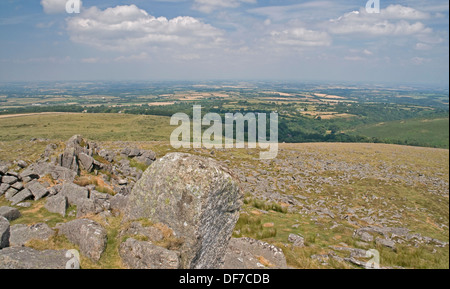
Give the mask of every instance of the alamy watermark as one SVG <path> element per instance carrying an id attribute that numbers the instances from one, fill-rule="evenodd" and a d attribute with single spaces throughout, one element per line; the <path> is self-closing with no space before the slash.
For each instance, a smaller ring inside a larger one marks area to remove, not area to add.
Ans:
<path id="1" fill-rule="evenodd" d="M 66 12 L 69 14 L 79 14 L 81 11 L 81 4 L 82 6 L 81 0 L 67 0 L 65 8 L 66 8 Z"/>
<path id="2" fill-rule="evenodd" d="M 367 262 L 366 262 L 364 267 L 367 269 L 380 269 L 380 254 L 378 250 L 374 249 L 369 249 L 371 250 L 366 251 L 366 258 L 372 258 Z"/>
<path id="3" fill-rule="evenodd" d="M 65 258 L 70 258 L 67 262 L 65 268 L 68 269 L 80 269 L 80 255 L 78 251 L 74 249 L 70 249 L 72 250 L 68 250 L 65 255 L 67 257 Z"/>
<path id="4" fill-rule="evenodd" d="M 267 113 L 248 113 L 244 115 L 241 113 L 226 113 L 224 123 L 220 114 L 214 113 L 207 113 L 202 118 L 201 106 L 196 104 L 193 108 L 193 116 L 192 123 L 189 116 L 184 113 L 177 113 L 171 117 L 170 125 L 174 126 L 179 125 L 172 133 L 170 139 L 171 146 L 176 149 L 183 148 L 194 148 L 219 149 L 246 148 L 254 149 L 261 148 L 260 159 L 273 159 L 277 157 L 278 153 L 278 114 L 275 112 L 270 113 L 269 118 L 270 125 L 268 126 Z M 207 126 L 208 128 L 202 132 L 202 126 Z M 269 131 L 269 138 L 266 137 Z M 191 132 L 191 123 L 192 125 L 192 135 Z M 245 129 L 247 123 L 247 132 Z M 247 143 L 245 141 L 247 134 Z"/>
<path id="5" fill-rule="evenodd" d="M 380 0 L 369 0 L 366 4 L 366 12 L 370 14 L 375 14 L 373 13 L 379 14 L 380 12 Z"/>

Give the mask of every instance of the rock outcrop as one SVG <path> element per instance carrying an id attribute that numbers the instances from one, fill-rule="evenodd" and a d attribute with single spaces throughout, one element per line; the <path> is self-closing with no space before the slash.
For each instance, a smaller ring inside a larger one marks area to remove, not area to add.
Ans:
<path id="1" fill-rule="evenodd" d="M 223 259 L 234 227 L 238 219 L 243 197 L 238 182 L 229 170 L 221 165 L 216 160 L 180 153 L 173 153 L 165 156 L 152 164 L 144 173 L 141 179 L 136 183 L 129 197 L 126 215 L 129 220 L 135 219 L 146 218 L 155 223 L 162 223 L 170 227 L 178 237 L 184 239 L 180 251 L 180 268 L 218 268 L 222 266 Z"/>

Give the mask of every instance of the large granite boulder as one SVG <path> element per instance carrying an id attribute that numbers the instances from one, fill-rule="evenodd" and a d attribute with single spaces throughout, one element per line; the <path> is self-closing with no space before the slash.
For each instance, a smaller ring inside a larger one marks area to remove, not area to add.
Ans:
<path id="1" fill-rule="evenodd" d="M 146 218 L 155 223 L 163 223 L 170 227 L 174 232 L 177 238 L 181 238 L 184 242 L 180 250 L 180 267 L 197 269 L 220 268 L 234 227 L 238 219 L 243 196 L 237 180 L 229 170 L 213 159 L 179 153 L 171 153 L 153 163 L 144 173 L 142 177 L 135 185 L 129 197 L 125 215 L 129 220 Z"/>

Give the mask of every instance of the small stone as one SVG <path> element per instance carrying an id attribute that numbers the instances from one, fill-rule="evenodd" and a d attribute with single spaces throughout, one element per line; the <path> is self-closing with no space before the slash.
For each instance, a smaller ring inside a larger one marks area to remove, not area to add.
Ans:
<path id="1" fill-rule="evenodd" d="M 294 244 L 293 245 L 293 246 L 302 248 L 303 246 L 304 248 L 304 238 L 298 235 L 294 234 L 290 234 L 288 238 L 288 241 Z"/>
<path id="2" fill-rule="evenodd" d="M 23 161 L 24 160 L 19 160 L 17 163 L 17 164 L 20 168 L 24 168 L 28 166 L 27 162 Z"/>
<path id="3" fill-rule="evenodd" d="M 35 200 L 38 200 L 44 197 L 48 194 L 48 190 L 36 180 L 34 180 L 24 186 L 33 194 Z"/>
<path id="4" fill-rule="evenodd" d="M 4 248 L 9 246 L 10 230 L 10 225 L 7 219 L 1 216 L 0 217 L 0 250 Z"/>
<path id="5" fill-rule="evenodd" d="M 6 175 L 1 178 L 1 182 L 4 183 L 11 185 L 18 181 L 18 178 L 15 176 L 10 175 Z"/>
<path id="6" fill-rule="evenodd" d="M 390 248 L 390 249 L 394 250 L 396 249 L 396 245 L 394 241 L 392 240 L 380 238 L 376 238 L 375 242 L 376 242 L 377 245 L 379 245 Z"/>
<path id="7" fill-rule="evenodd" d="M 33 197 L 33 195 L 28 189 L 24 189 L 13 196 L 10 200 L 12 203 L 12 205 L 15 205 L 25 200 L 29 199 Z"/>
<path id="8" fill-rule="evenodd" d="M 21 213 L 15 208 L 3 206 L 4 207 L 0 207 L 0 216 L 2 216 L 8 220 L 8 221 L 12 221 L 17 219 L 21 217 Z"/>

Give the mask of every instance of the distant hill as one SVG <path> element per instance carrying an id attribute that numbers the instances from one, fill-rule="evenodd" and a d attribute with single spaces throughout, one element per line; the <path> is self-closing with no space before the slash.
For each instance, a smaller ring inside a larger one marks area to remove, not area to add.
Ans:
<path id="1" fill-rule="evenodd" d="M 413 145 L 434 147 L 441 148 L 449 148 L 449 117 L 445 118 L 423 119 L 411 119 L 399 121 L 384 122 L 380 123 L 361 126 L 350 132 L 352 133 L 376 138 L 382 140 L 387 140 L 393 143 L 408 144 Z"/>

